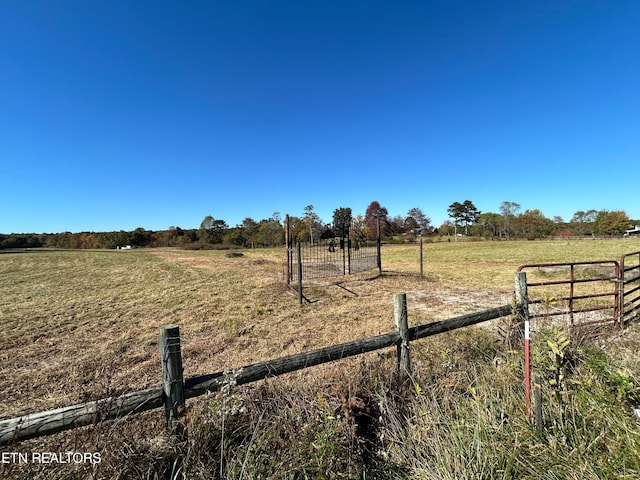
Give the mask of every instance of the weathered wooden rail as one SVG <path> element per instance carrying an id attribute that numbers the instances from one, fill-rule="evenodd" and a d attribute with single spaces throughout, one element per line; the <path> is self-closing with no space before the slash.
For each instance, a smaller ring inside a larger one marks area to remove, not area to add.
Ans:
<path id="1" fill-rule="evenodd" d="M 160 349 L 163 373 L 162 386 L 129 393 L 123 395 L 0 421 L 0 446 L 97 423 L 101 421 L 124 417 L 164 406 L 168 430 L 172 432 L 186 399 L 195 397 L 219 390 L 226 384 L 240 385 L 314 366 L 381 349 L 396 346 L 398 351 L 398 367 L 403 374 L 410 372 L 409 342 L 513 314 L 513 307 L 508 305 L 432 323 L 408 328 L 406 294 L 396 294 L 394 298 L 394 315 L 397 330 L 389 333 L 292 355 L 227 371 L 190 378 L 183 380 L 179 330 L 175 325 L 160 328 Z"/>

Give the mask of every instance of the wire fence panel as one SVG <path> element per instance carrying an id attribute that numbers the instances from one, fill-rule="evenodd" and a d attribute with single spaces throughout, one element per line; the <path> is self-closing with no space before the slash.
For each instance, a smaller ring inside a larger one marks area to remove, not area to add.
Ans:
<path id="1" fill-rule="evenodd" d="M 367 242 L 357 244 L 350 251 L 350 266 L 349 273 L 357 273 L 375 269 L 379 266 L 379 254 L 377 241 L 365 241 Z"/>
<path id="2" fill-rule="evenodd" d="M 297 283 L 300 301 L 302 302 L 302 280 L 342 276 L 371 270 L 378 268 L 381 272 L 380 245 L 380 238 L 370 239 L 361 229 L 354 225 L 350 225 L 340 229 L 340 235 L 336 235 L 333 230 L 327 227 L 324 232 L 317 237 L 304 241 L 294 238 L 291 234 L 291 227 L 288 214 L 285 219 L 285 242 L 287 249 L 287 284 Z"/>
<path id="3" fill-rule="evenodd" d="M 293 244 L 288 247 L 289 263 L 289 282 L 298 282 L 299 262 L 301 262 L 302 280 L 340 276 L 367 271 L 377 268 L 379 264 L 377 241 L 365 240 L 352 241 L 348 239 L 333 238 L 319 240 L 312 242 L 300 242 L 300 259 L 298 259 L 298 248 Z"/>

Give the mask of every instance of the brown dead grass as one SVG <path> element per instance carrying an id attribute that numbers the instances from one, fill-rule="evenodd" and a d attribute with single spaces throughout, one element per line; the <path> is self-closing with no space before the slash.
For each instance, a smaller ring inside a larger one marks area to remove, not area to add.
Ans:
<path id="1" fill-rule="evenodd" d="M 319 280 L 306 284 L 304 292 L 308 302 L 298 306 L 296 295 L 285 286 L 283 249 L 244 250 L 242 256 L 230 257 L 223 251 L 187 251 L 175 249 L 120 251 L 46 251 L 0 255 L 0 385 L 0 416 L 5 418 L 159 385 L 158 328 L 173 323 L 181 327 L 185 377 L 205 374 L 387 332 L 393 328 L 393 293 L 407 292 L 410 324 L 420 324 L 509 303 L 514 270 L 523 263 L 573 261 L 591 258 L 610 259 L 633 249 L 627 241 L 592 242 L 502 242 L 425 244 L 425 279 L 419 279 L 418 246 L 383 247 L 383 276 L 371 271 L 346 278 Z"/>
<path id="2" fill-rule="evenodd" d="M 219 251 L 187 251 L 169 249 L 148 251 L 57 251 L 0 255 L 0 275 L 5 279 L 0 290 L 0 416 L 4 418 L 50 409 L 158 385 L 160 378 L 158 329 L 165 324 L 180 325 L 186 377 L 205 374 L 387 332 L 393 328 L 393 293 L 407 291 L 411 324 L 419 324 L 508 302 L 504 294 L 487 290 L 444 287 L 411 274 L 362 274 L 337 281 L 316 281 L 305 288 L 306 301 L 301 307 L 284 282 L 282 249 L 245 251 L 242 257 L 229 258 Z"/>

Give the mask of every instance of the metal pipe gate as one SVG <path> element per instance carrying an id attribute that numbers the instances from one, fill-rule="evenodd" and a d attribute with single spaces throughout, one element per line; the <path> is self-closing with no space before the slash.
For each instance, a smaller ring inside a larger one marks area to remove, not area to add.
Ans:
<path id="1" fill-rule="evenodd" d="M 527 273 L 527 284 L 531 307 L 530 318 L 546 318 L 557 316 L 568 318 L 570 327 L 612 322 L 617 326 L 620 321 L 620 289 L 618 285 L 620 274 L 619 262 L 612 260 L 582 262 L 529 264 L 520 266 L 517 271 Z"/>
<path id="2" fill-rule="evenodd" d="M 619 313 L 622 326 L 638 316 L 640 309 L 640 251 L 621 256 L 619 271 L 619 287 L 620 291 L 619 300 Z"/>

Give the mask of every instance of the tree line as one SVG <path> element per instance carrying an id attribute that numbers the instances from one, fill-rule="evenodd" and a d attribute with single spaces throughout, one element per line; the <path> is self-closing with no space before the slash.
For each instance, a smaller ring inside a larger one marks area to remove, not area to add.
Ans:
<path id="1" fill-rule="evenodd" d="M 630 219 L 624 210 L 613 211 L 599 210 L 576 211 L 570 220 L 566 221 L 560 217 L 548 218 L 538 209 L 532 209 L 521 212 L 521 205 L 515 202 L 505 201 L 500 205 L 499 213 L 490 212 L 482 213 L 468 199 L 462 203 L 454 202 L 448 209 L 448 214 L 451 219 L 439 228 L 440 235 L 459 235 L 458 227 L 462 228 L 465 235 L 487 238 L 506 238 L 535 239 L 556 236 L 619 236 L 640 223 L 640 221 Z"/>
<path id="2" fill-rule="evenodd" d="M 420 236 L 471 236 L 489 239 L 534 239 L 555 236 L 619 236 L 640 222 L 629 218 L 625 212 L 600 210 L 577 211 L 568 222 L 557 216 L 550 220 L 538 209 L 521 211 L 519 203 L 508 201 L 502 202 L 498 213 L 480 212 L 470 200 L 450 204 L 447 212 L 450 219 L 438 227 L 432 226 L 430 218 L 418 207 L 410 208 L 406 214 L 393 216 L 377 201 L 371 201 L 364 214 L 353 215 L 350 207 L 335 208 L 331 222 L 323 222 L 311 204 L 304 207 L 302 216 L 289 216 L 290 233 L 292 240 L 313 242 L 326 237 L 345 237 L 353 231 L 364 237 L 373 239 L 379 236 L 384 241 L 411 241 Z M 177 247 L 197 249 L 219 246 L 234 246 L 248 248 L 281 246 L 285 243 L 284 222 L 279 212 L 275 212 L 271 217 L 257 221 L 248 217 L 232 228 L 223 220 L 208 215 L 202 221 L 199 228 L 187 229 L 171 225 L 167 230 L 154 231 L 138 228 L 132 231 L 23 234 L 0 234 L 0 249 L 44 247 L 74 249 L 113 249 L 126 246 L 139 247 Z"/>

